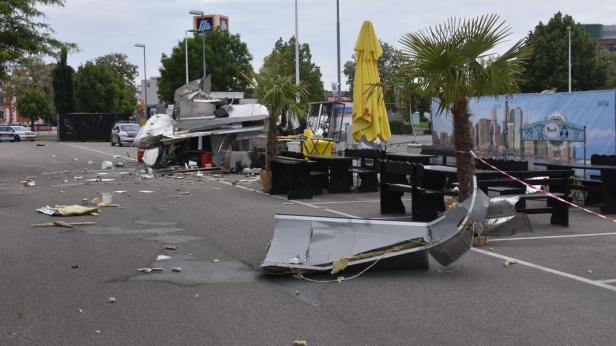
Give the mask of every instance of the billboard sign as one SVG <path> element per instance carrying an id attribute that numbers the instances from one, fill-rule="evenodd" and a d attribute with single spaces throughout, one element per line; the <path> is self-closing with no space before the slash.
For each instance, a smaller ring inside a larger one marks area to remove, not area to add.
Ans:
<path id="1" fill-rule="evenodd" d="M 546 94 L 534 93 L 477 97 L 469 99 L 469 109 L 473 144 L 474 150 L 484 156 L 534 156 L 552 159 L 571 160 L 580 160 L 583 156 L 585 139 L 588 154 L 616 154 L 616 92 L 612 90 L 564 93 L 552 93 Z M 438 112 L 439 106 L 438 98 L 432 101 L 432 133 L 434 146 L 453 148 L 453 120 L 450 111 Z M 584 126 L 587 132 L 584 136 Z"/>

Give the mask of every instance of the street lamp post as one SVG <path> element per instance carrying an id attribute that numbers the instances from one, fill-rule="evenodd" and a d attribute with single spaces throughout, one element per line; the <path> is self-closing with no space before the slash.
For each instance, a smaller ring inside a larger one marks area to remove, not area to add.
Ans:
<path id="1" fill-rule="evenodd" d="M 298 24 L 298 11 L 297 0 L 295 0 L 295 55 L 295 73 L 296 85 L 299 86 L 300 82 L 299 56 L 299 47 Z M 300 100 L 300 96 L 298 92 L 296 95 L 296 101 L 299 102 Z"/>
<path id="2" fill-rule="evenodd" d="M 206 76 L 206 70 L 205 49 L 205 27 L 204 30 L 196 30 L 196 32 L 198 32 L 202 33 L 202 50 L 203 70 L 203 78 L 207 77 Z M 190 13 L 188 14 L 200 16 L 204 21 L 204 11 L 203 11 L 192 10 L 188 12 Z M 198 29 L 201 29 L 201 25 L 200 28 Z"/>
<path id="3" fill-rule="evenodd" d="M 147 91 L 147 80 L 146 59 L 146 48 L 145 44 L 135 44 L 134 46 L 138 48 L 143 48 L 144 66 L 144 91 L 143 89 L 144 97 L 144 112 L 147 119 L 148 117 L 148 112 Z"/>
<path id="4" fill-rule="evenodd" d="M 571 77 L 571 30 L 571 26 L 567 26 L 568 34 L 568 90 L 570 94 L 572 90 L 571 86 L 572 82 Z"/>
<path id="5" fill-rule="evenodd" d="M 188 50 L 187 43 L 188 35 L 187 35 L 189 30 L 185 30 L 185 72 L 186 84 L 190 83 L 189 82 L 189 77 L 188 58 Z"/>
<path id="6" fill-rule="evenodd" d="M 337 91 L 336 89 L 338 98 L 339 97 L 341 85 L 341 66 L 340 45 L 340 26 L 339 5 L 339 0 L 336 0 L 336 7 L 337 23 L 336 21 L 337 27 Z"/>

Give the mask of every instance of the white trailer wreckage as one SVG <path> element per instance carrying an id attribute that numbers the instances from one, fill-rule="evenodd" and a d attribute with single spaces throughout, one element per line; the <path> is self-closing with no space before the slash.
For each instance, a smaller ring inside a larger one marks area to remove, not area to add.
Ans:
<path id="1" fill-rule="evenodd" d="M 265 106 L 256 103 L 242 104 L 233 104 L 233 100 L 210 98 L 209 77 L 193 81 L 177 89 L 174 95 L 175 104 L 172 117 L 166 114 L 156 114 L 149 118 L 136 137 L 134 143 L 136 147 L 145 150 L 143 159 L 146 164 L 152 166 L 157 166 L 164 163 L 169 158 L 174 157 L 178 150 L 183 150 L 189 145 L 196 145 L 196 151 L 210 151 L 212 156 L 212 164 L 216 167 L 220 167 L 223 162 L 225 153 L 230 151 L 232 141 L 239 140 L 266 137 L 268 112 Z"/>

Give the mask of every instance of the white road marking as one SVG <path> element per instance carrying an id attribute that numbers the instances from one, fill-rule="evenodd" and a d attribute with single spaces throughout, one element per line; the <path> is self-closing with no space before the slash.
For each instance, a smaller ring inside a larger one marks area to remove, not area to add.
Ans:
<path id="1" fill-rule="evenodd" d="M 612 286 L 604 282 L 589 279 L 557 270 L 510 257 L 487 251 L 476 248 L 469 249 L 474 252 L 493 257 L 505 260 L 514 261 L 521 265 L 536 269 L 587 284 L 616 292 L 616 286 Z M 209 180 L 219 182 L 228 185 L 243 189 L 283 200 L 288 200 L 282 196 L 270 195 L 258 190 L 242 186 L 230 184 L 230 182 L 218 180 L 212 178 L 208 178 Z M 302 202 L 294 199 L 293 202 L 299 204 L 309 207 L 330 212 L 351 218 L 360 218 L 357 216 L 340 212 L 330 209 L 322 209 L 308 203 Z"/>
<path id="2" fill-rule="evenodd" d="M 352 200 L 348 201 L 337 201 L 317 202 L 313 202 L 309 204 L 316 205 L 337 204 L 350 203 L 376 203 L 381 201 L 379 200 Z M 408 198 L 410 199 L 400 199 L 403 201 L 409 201 L 412 199 Z"/>
<path id="3" fill-rule="evenodd" d="M 606 283 L 616 283 L 616 279 L 608 279 L 604 280 L 596 280 L 597 282 Z"/>
<path id="4" fill-rule="evenodd" d="M 89 148 L 84 147 L 68 143 L 60 142 L 61 143 L 65 145 L 71 146 L 77 148 L 102 154 L 109 156 L 115 157 L 117 158 L 118 156 L 124 159 L 130 160 L 133 161 L 137 161 L 136 159 L 126 156 L 115 154 L 113 154 L 101 151 L 95 149 Z"/>
<path id="5" fill-rule="evenodd" d="M 472 251 L 486 255 L 504 260 L 515 261 L 520 265 L 526 266 L 531 268 L 536 269 L 553 274 L 570 279 L 581 282 L 612 291 L 616 292 L 616 286 L 612 286 L 602 282 L 594 280 L 571 274 L 550 268 L 528 262 L 511 257 L 502 255 L 492 252 L 475 248 L 471 248 L 471 252 Z"/>
<path id="6" fill-rule="evenodd" d="M 282 196 L 274 195 L 270 195 L 261 191 L 251 188 L 243 186 L 237 184 L 235 185 L 229 182 L 212 178 L 208 178 L 208 180 L 217 182 L 222 183 L 226 185 L 233 186 L 243 190 L 255 192 L 260 194 L 287 201 L 288 199 Z M 359 218 L 353 215 L 326 208 L 322 208 L 308 203 L 297 200 L 292 200 L 292 202 L 298 204 L 315 209 L 322 210 L 335 214 L 351 218 Z"/>
<path id="7" fill-rule="evenodd" d="M 588 237 L 599 236 L 603 236 L 616 235 L 616 232 L 607 232 L 603 233 L 592 233 L 584 234 L 566 235 L 546 236 L 528 237 L 506 238 L 497 238 L 499 239 L 490 238 L 490 242 L 510 241 L 525 240 L 548 239 L 571 238 Z"/>

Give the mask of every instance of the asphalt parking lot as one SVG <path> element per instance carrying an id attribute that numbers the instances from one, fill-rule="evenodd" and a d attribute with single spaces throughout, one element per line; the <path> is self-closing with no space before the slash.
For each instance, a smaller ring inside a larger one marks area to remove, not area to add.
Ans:
<path id="1" fill-rule="evenodd" d="M 234 175 L 139 178 L 135 174 L 135 149 L 112 147 L 107 143 L 19 143 L 0 143 L 0 293 L 0 345 L 45 345 L 124 344 L 147 345 L 290 345 L 293 340 L 306 340 L 309 345 L 389 345 L 598 344 L 613 345 L 616 339 L 616 225 L 575 209 L 571 211 L 569 228 L 549 225 L 549 215 L 531 215 L 534 232 L 490 239 L 488 246 L 472 249 L 453 270 L 445 270 L 434 263 L 429 270 L 389 271 L 369 271 L 357 278 L 339 283 L 317 283 L 286 276 L 265 276 L 258 270 L 272 235 L 275 213 L 354 217 L 380 217 L 377 193 L 324 194 L 310 200 L 288 201 L 284 198 L 260 193 L 254 178 Z M 99 216 L 74 216 L 70 221 L 96 221 L 96 226 L 73 229 L 33 228 L 31 224 L 47 222 L 52 218 L 34 210 L 47 204 L 77 203 L 97 196 L 97 192 L 114 192 L 113 198 L 120 208 L 104 208 Z M 124 161 L 127 167 L 100 171 L 102 160 Z M 161 266 L 165 272 L 145 274 L 137 272 L 135 268 Z M 32 176 L 37 185 L 20 190 L 20 180 Z M 98 176 L 114 181 L 85 183 Z M 506 267 L 502 263 L 514 258 L 519 264 Z M 182 267 L 181 273 L 170 272 L 170 267 Z M 162 249 L 169 244 L 177 246 L 177 250 Z M 108 302 L 109 296 L 118 299 L 114 305 Z M 171 258 L 156 261 L 160 254 Z"/>

